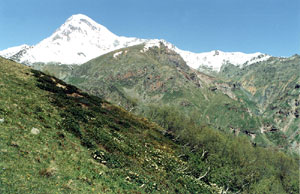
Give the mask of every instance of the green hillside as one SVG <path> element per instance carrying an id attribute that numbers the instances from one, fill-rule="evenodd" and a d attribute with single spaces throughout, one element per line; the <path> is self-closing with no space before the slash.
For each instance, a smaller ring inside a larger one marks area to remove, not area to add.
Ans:
<path id="1" fill-rule="evenodd" d="M 170 107 L 178 111 L 191 118 L 200 125 L 204 124 L 218 129 L 222 131 L 235 131 L 241 135 L 254 135 L 260 140 L 256 143 L 270 145 L 277 144 L 270 141 L 260 131 L 262 121 L 254 112 L 258 110 L 255 103 L 251 103 L 252 109 L 249 108 L 249 103 L 244 101 L 240 101 L 232 90 L 232 86 L 215 78 L 196 71 L 189 68 L 183 60 L 178 54 L 161 44 L 160 47 L 152 47 L 148 51 L 143 52 L 144 45 L 140 45 L 118 50 L 94 59 L 82 65 L 70 68 L 66 66 L 49 65 L 42 67 L 42 70 L 63 79 L 68 83 L 73 84 L 91 94 L 102 97 L 135 113 L 151 118 L 149 115 L 149 107 L 159 109 L 163 107 L 167 108 Z M 286 142 L 281 143 L 286 146 Z"/>
<path id="2" fill-rule="evenodd" d="M 185 119 L 187 133 L 178 140 L 174 141 L 166 130 L 153 123 L 132 114 L 98 97 L 91 96 L 60 80 L 6 59 L 0 58 L 0 179 L 0 193 L 174 193 L 217 193 L 225 190 L 229 193 L 235 192 L 250 193 L 299 193 L 298 165 L 299 159 L 271 149 L 265 149 L 253 146 L 247 139 L 224 134 L 207 127 L 198 128 Z"/>

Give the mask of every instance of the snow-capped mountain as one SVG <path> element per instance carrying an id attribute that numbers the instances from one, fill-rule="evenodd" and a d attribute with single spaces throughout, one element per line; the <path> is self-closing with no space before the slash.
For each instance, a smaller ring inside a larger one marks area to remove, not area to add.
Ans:
<path id="1" fill-rule="evenodd" d="M 117 49 L 143 43 L 144 40 L 136 38 L 131 38 L 118 36 L 109 31 L 107 28 L 97 23 L 85 15 L 79 14 L 72 16 L 49 37 L 43 40 L 36 45 L 31 47 L 23 47 L 25 48 L 18 51 L 23 53 L 10 52 L 11 49 L 4 50 L 0 54 L 1 55 L 7 58 L 15 58 L 14 55 L 19 54 L 17 61 L 22 63 L 29 64 L 29 65 L 37 62 L 50 63 L 50 62 L 66 64 L 81 64 L 91 59 Z"/>
<path id="2" fill-rule="evenodd" d="M 182 50 L 168 42 L 156 39 L 151 40 L 119 36 L 118 36 L 111 32 L 105 27 L 86 16 L 81 14 L 77 14 L 72 16 L 49 37 L 43 40 L 36 45 L 32 46 L 24 45 L 7 49 L 0 52 L 0 56 L 12 59 L 18 62 L 29 65 L 37 62 L 46 63 L 75 64 L 80 65 L 94 58 L 112 51 L 118 49 L 139 44 L 144 43 L 146 49 L 152 46 L 159 46 L 160 42 L 162 42 L 171 49 L 180 54 L 190 67 L 197 69 L 203 66 L 211 68 L 212 70 L 219 71 L 222 65 L 228 63 L 240 66 L 246 63 L 251 64 L 255 62 L 268 59 L 271 56 L 260 53 L 247 54 L 238 52 L 231 53 L 219 51 L 214 51 L 203 53 L 195 53 Z"/>

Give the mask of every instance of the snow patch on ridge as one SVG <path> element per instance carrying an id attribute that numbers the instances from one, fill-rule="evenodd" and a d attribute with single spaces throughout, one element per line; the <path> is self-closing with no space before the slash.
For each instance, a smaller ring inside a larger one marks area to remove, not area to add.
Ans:
<path id="1" fill-rule="evenodd" d="M 114 53 L 113 58 L 116 58 L 123 53 L 123 51 L 119 51 L 119 52 Z"/>
<path id="2" fill-rule="evenodd" d="M 27 49 L 31 46 L 24 44 L 22 45 L 13 47 L 0 51 L 0 56 L 5 57 L 3 58 L 8 58 L 16 54 L 22 50 L 25 49 Z"/>

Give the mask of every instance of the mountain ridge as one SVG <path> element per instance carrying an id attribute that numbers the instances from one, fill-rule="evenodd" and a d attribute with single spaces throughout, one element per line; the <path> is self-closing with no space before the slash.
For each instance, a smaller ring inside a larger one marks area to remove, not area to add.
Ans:
<path id="1" fill-rule="evenodd" d="M 71 64 L 75 64 L 80 65 L 94 58 L 114 50 L 143 43 L 156 44 L 162 42 L 171 49 L 180 54 L 189 66 L 195 69 L 209 68 L 214 71 L 220 71 L 221 66 L 228 63 L 240 66 L 247 64 L 251 64 L 260 61 L 267 60 L 270 56 L 262 53 L 258 53 L 247 54 L 239 52 L 224 52 L 216 50 L 208 52 L 198 53 L 182 50 L 167 41 L 160 39 L 143 39 L 130 37 L 118 36 L 111 32 L 104 26 L 96 22 L 87 16 L 80 14 L 76 14 L 67 19 L 65 23 L 58 28 L 52 35 L 33 46 L 22 48 L 20 46 L 18 52 L 11 53 L 6 50 L 0 51 L 0 55 L 28 65 L 35 63 L 48 63 Z"/>

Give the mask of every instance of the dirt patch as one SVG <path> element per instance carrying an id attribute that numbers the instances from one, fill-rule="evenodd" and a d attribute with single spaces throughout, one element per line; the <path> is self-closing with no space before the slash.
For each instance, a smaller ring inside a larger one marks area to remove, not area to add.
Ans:
<path id="1" fill-rule="evenodd" d="M 75 98 L 83 97 L 83 96 L 77 93 L 73 93 L 71 94 L 67 94 L 67 96 L 72 97 L 77 97 Z"/>
<path id="2" fill-rule="evenodd" d="M 57 83 L 56 86 L 61 88 L 66 89 L 66 86 L 59 83 Z"/>
<path id="3" fill-rule="evenodd" d="M 255 94 L 257 90 L 256 87 L 252 86 L 248 86 L 247 88 L 246 86 L 246 90 L 248 90 L 252 95 L 256 95 Z"/>

